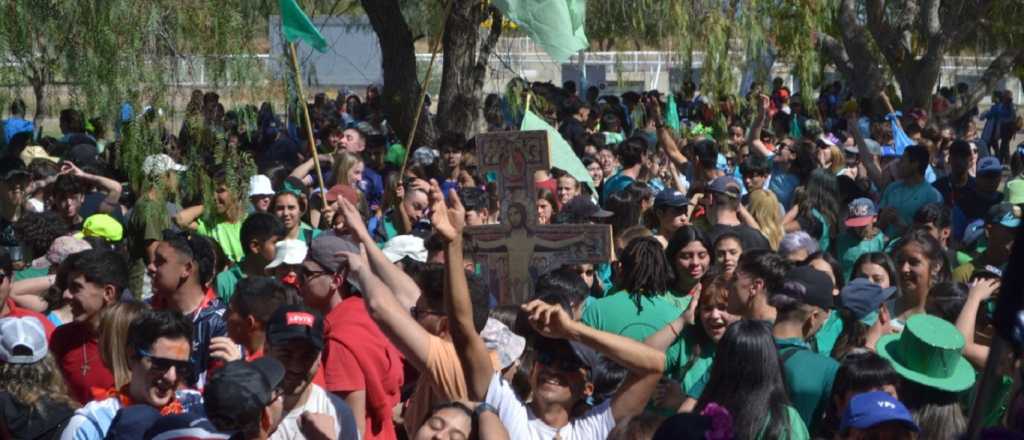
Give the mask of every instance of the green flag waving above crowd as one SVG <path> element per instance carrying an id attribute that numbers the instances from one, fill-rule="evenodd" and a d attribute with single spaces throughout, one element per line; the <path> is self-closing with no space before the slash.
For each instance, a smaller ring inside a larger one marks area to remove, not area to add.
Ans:
<path id="1" fill-rule="evenodd" d="M 559 62 L 566 62 L 570 56 L 589 46 L 584 30 L 585 24 L 585 0 L 494 0 L 493 5 L 500 9 L 506 16 L 522 28 L 536 44 L 540 45 L 552 58 Z"/>
<path id="2" fill-rule="evenodd" d="M 565 171 L 579 182 L 590 186 L 592 190 L 596 191 L 586 167 L 575 153 L 572 148 L 559 132 L 544 120 L 527 109 L 520 127 L 521 131 L 538 130 L 547 131 L 550 154 L 550 163 Z"/>
<path id="3" fill-rule="evenodd" d="M 300 7 L 295 0 L 280 0 L 282 27 L 285 38 L 290 42 L 294 42 L 297 40 L 302 40 L 320 52 L 324 52 L 327 47 L 327 42 Z"/>

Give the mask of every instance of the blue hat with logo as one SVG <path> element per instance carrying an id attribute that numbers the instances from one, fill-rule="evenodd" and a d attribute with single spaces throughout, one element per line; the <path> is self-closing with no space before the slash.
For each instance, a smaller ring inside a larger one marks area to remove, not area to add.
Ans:
<path id="1" fill-rule="evenodd" d="M 983 174 L 990 174 L 997 173 L 1001 174 L 1003 170 L 1002 166 L 998 158 L 991 156 L 987 156 L 978 160 L 976 168 L 976 174 L 980 175 Z"/>
<path id="2" fill-rule="evenodd" d="M 862 429 L 867 429 L 883 423 L 892 422 L 898 422 L 909 430 L 917 433 L 920 430 L 907 408 L 899 401 L 887 393 L 879 391 L 874 391 L 855 395 L 842 415 L 840 423 L 840 433 L 845 432 L 851 428 Z"/>
<path id="3" fill-rule="evenodd" d="M 987 212 L 985 222 L 989 225 L 999 225 L 1004 227 L 1013 229 L 1018 227 L 1021 223 L 1020 212 L 1015 206 L 1008 203 L 1001 203 L 991 206 Z"/>

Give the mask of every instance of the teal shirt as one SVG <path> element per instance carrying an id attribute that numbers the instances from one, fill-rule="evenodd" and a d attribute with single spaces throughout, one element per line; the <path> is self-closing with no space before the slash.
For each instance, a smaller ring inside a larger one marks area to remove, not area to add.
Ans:
<path id="1" fill-rule="evenodd" d="M 312 227 L 304 222 L 300 224 L 298 236 L 297 238 L 307 244 L 307 246 L 317 237 L 323 232 L 321 230 L 312 228 Z"/>
<path id="2" fill-rule="evenodd" d="M 879 210 L 887 208 L 895 208 L 903 225 L 910 226 L 914 215 L 923 206 L 929 203 L 935 203 L 942 202 L 942 196 L 932 185 L 925 181 L 912 186 L 907 186 L 901 181 L 891 183 L 887 186 L 879 203 Z M 891 236 L 894 231 L 888 230 L 886 231 Z"/>
<path id="3" fill-rule="evenodd" d="M 837 254 L 843 273 L 843 279 L 848 282 L 854 270 L 854 266 L 857 260 L 862 255 L 873 252 L 882 252 L 885 250 L 886 238 L 884 234 L 879 231 L 872 239 L 864 240 L 850 232 L 840 234 L 837 240 Z"/>
<path id="4" fill-rule="evenodd" d="M 716 347 L 713 343 L 707 342 L 700 344 L 700 353 L 694 357 L 692 352 L 698 338 L 698 331 L 696 326 L 692 325 L 684 328 L 675 341 L 666 349 L 666 364 L 665 375 L 673 380 L 679 382 L 684 394 L 695 386 L 708 372 L 713 361 Z"/>
<path id="5" fill-rule="evenodd" d="M 788 356 L 783 365 L 783 373 L 791 403 L 798 413 L 806 426 L 813 430 L 827 407 L 833 383 L 839 364 L 831 358 L 811 351 L 808 345 L 800 339 L 794 338 L 779 339 L 774 339 L 781 358 Z"/>
<path id="6" fill-rule="evenodd" d="M 634 178 L 624 175 L 621 171 L 607 180 L 602 187 L 602 191 L 600 200 L 602 206 L 606 203 L 610 195 L 623 190 L 636 180 L 632 179 Z"/>
<path id="7" fill-rule="evenodd" d="M 816 352 L 825 356 L 831 356 L 831 352 L 834 347 L 837 340 L 843 329 L 843 323 L 839 313 L 835 310 L 831 310 L 828 318 L 819 330 L 814 336 Z"/>
<path id="8" fill-rule="evenodd" d="M 48 268 L 34 268 L 30 266 L 26 268 L 15 272 L 12 281 L 18 281 L 41 277 L 46 276 L 50 273 Z"/>
<path id="9" fill-rule="evenodd" d="M 830 226 L 827 220 L 819 210 L 812 208 L 811 211 L 811 215 L 821 223 L 822 227 L 822 233 L 821 237 L 818 241 L 819 245 L 819 249 L 823 252 L 829 252 L 831 245 L 831 231 Z"/>
<path id="10" fill-rule="evenodd" d="M 215 278 L 215 287 L 217 295 L 223 304 L 227 304 L 235 292 L 237 283 L 246 276 L 241 269 L 241 263 L 232 266 L 226 270 L 218 274 Z"/>
<path id="11" fill-rule="evenodd" d="M 679 316 L 683 312 L 663 296 L 633 296 L 625 291 L 618 291 L 603 298 L 595 300 L 584 312 L 582 318 L 583 323 L 596 329 L 628 337 L 641 342 Z"/>
<path id="12" fill-rule="evenodd" d="M 783 433 L 780 439 L 783 440 L 808 440 L 811 438 L 809 433 L 808 428 L 801 418 L 799 413 L 794 407 L 786 405 L 786 413 L 789 420 L 790 426 L 789 432 Z M 757 440 L 761 440 L 764 434 L 764 430 L 762 430 L 761 434 L 758 435 Z M 768 420 L 764 429 L 772 422 Z"/>

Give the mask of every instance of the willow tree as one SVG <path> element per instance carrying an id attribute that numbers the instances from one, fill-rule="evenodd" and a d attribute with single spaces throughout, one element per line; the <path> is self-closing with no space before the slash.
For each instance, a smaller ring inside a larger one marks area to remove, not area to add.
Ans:
<path id="1" fill-rule="evenodd" d="M 161 102 L 178 79 L 182 66 L 195 59 L 204 64 L 210 84 L 219 85 L 227 78 L 244 83 L 248 77 L 256 80 L 256 59 L 244 56 L 254 54 L 253 42 L 266 35 L 266 27 L 261 25 L 276 5 L 272 1 L 218 0 L 88 0 L 71 2 L 60 0 L 4 1 L 0 15 L 0 60 L 5 61 L 6 68 L 0 72 L 4 83 L 31 87 L 36 103 L 36 120 L 48 115 L 55 85 L 61 85 L 60 95 L 68 94 L 74 102 L 88 114 L 113 118 L 121 102 L 140 99 L 155 103 Z"/>

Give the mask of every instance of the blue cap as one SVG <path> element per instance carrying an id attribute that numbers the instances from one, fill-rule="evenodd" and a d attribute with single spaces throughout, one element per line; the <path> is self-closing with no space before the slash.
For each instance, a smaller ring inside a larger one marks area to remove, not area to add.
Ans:
<path id="1" fill-rule="evenodd" d="M 1018 211 L 1015 206 L 1008 203 L 1000 203 L 990 207 L 986 215 L 985 223 L 989 225 L 995 225 L 997 224 L 1007 228 L 1016 228 L 1020 225 L 1021 221 Z"/>
<path id="2" fill-rule="evenodd" d="M 661 191 L 655 196 L 654 205 L 656 207 L 666 206 L 680 208 L 688 205 L 689 201 L 683 193 L 677 190 L 669 188 L 666 188 Z"/>
<path id="3" fill-rule="evenodd" d="M 1003 170 L 1001 163 L 995 156 L 987 156 L 978 160 L 976 168 L 976 174 L 980 175 L 983 174 L 997 173 L 1001 174 Z"/>
<path id="4" fill-rule="evenodd" d="M 883 288 L 876 284 L 865 278 L 856 278 L 848 283 L 840 292 L 839 299 L 842 308 L 850 311 L 856 320 L 862 320 L 878 310 L 881 305 L 886 301 L 890 299 L 897 289 L 895 287 Z"/>
<path id="5" fill-rule="evenodd" d="M 920 431 L 910 413 L 904 405 L 887 393 L 879 391 L 857 394 L 853 397 L 842 415 L 840 425 L 840 432 L 846 432 L 849 428 L 867 429 L 885 422 L 898 422 L 902 424 L 908 429 L 914 432 Z"/>
<path id="6" fill-rule="evenodd" d="M 739 183 L 734 177 L 727 175 L 726 175 L 715 178 L 708 187 L 708 190 L 735 198 L 739 198 L 741 194 L 741 191 Z"/>

